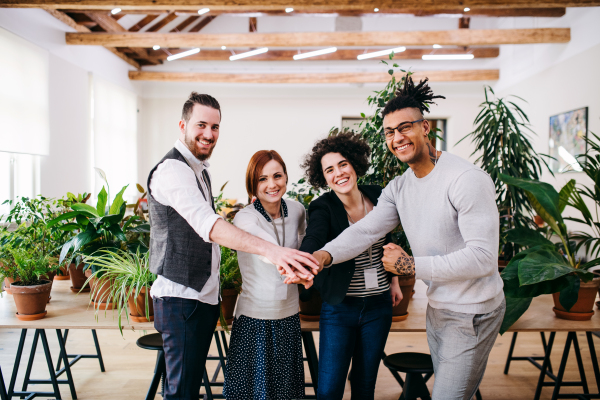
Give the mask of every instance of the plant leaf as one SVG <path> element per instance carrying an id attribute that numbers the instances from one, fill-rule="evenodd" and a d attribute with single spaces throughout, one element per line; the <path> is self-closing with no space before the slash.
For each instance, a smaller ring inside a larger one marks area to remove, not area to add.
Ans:
<path id="1" fill-rule="evenodd" d="M 526 257 L 519 261 L 518 273 L 520 285 L 528 285 L 555 279 L 559 277 L 577 271 L 569 265 L 562 255 L 555 251 L 551 251 L 543 249 L 530 253 Z"/>
<path id="2" fill-rule="evenodd" d="M 91 214 L 92 217 L 99 217 L 97 210 L 93 207 L 87 204 L 81 203 L 75 203 L 77 204 L 72 204 L 71 208 L 76 211 L 80 211 L 85 213 L 87 214 Z"/>
<path id="3" fill-rule="evenodd" d="M 103 216 L 105 215 L 107 200 L 107 193 L 104 187 L 104 185 L 98 195 L 98 200 L 96 208 L 98 215 L 99 216 Z"/>
<path id="4" fill-rule="evenodd" d="M 111 214 L 115 214 L 119 213 L 121 206 L 124 202 L 123 197 L 122 197 L 124 192 L 129 185 L 125 185 L 121 190 L 116 196 L 110 208 L 109 213 Z"/>
<path id="5" fill-rule="evenodd" d="M 522 299 L 518 298 L 506 298 L 506 310 L 502 324 L 500 330 L 501 335 L 507 331 L 527 310 L 531 304 L 532 298 L 526 298 Z"/>
<path id="6" fill-rule="evenodd" d="M 139 184 L 136 183 L 136 187 L 138 191 L 139 192 L 143 194 L 144 192 L 145 194 L 145 191 L 143 187 Z"/>
<path id="7" fill-rule="evenodd" d="M 575 179 L 572 179 L 564 185 L 561 189 L 559 193 L 559 198 L 558 211 L 562 214 L 565 208 L 569 204 L 569 200 L 575 188 L 576 183 Z"/>
<path id="8" fill-rule="evenodd" d="M 512 177 L 504 174 L 498 174 L 501 180 L 506 183 L 520 188 L 531 194 L 539 203 L 545 211 L 557 221 L 562 222 L 562 218 L 558 208 L 559 206 L 559 193 L 548 183 L 531 180 Z"/>
<path id="9" fill-rule="evenodd" d="M 564 278 L 568 280 L 569 284 L 567 287 L 560 291 L 560 298 L 559 296 L 560 303 L 568 312 L 577 301 L 580 287 L 580 280 L 579 276 L 575 275 L 569 275 Z"/>
<path id="10" fill-rule="evenodd" d="M 552 242 L 544 237 L 540 232 L 524 227 L 520 227 L 506 231 L 506 240 L 513 243 L 523 246 L 530 247 L 541 245 L 546 245 L 553 246 Z"/>
<path id="11" fill-rule="evenodd" d="M 65 220 L 75 217 L 80 214 L 80 213 L 76 211 L 72 211 L 60 215 L 52 220 L 48 221 L 46 226 L 49 228 L 55 225 L 59 222 Z"/>

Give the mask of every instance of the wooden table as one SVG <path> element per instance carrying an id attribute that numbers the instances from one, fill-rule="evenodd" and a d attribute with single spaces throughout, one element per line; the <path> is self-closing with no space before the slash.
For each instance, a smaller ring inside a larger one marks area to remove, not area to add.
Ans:
<path id="1" fill-rule="evenodd" d="M 52 291 L 52 301 L 48 304 L 46 317 L 36 321 L 21 321 L 16 318 L 16 309 L 12 296 L 4 293 L 0 301 L 0 328 L 33 329 L 39 330 L 54 329 L 58 331 L 62 329 L 118 329 L 116 311 L 99 311 L 97 315 L 89 304 L 89 297 L 88 293 L 75 294 L 70 291 L 70 281 L 55 281 Z M 548 347 L 543 364 L 539 366 L 541 370 L 538 391 L 544 386 L 544 378 L 549 375 L 547 370 L 555 332 L 571 332 L 563 355 L 565 367 L 571 342 L 577 345 L 575 332 L 586 332 L 588 336 L 588 343 L 594 365 L 594 371 L 597 384 L 600 384 L 600 374 L 590 331 L 600 331 L 600 312 L 596 312 L 590 321 L 569 321 L 556 318 L 552 310 L 554 301 L 550 295 L 534 298 L 528 311 L 511 327 L 510 332 L 551 332 Z M 426 310 L 427 306 L 426 287 L 422 281 L 417 281 L 415 292 L 408 309 L 410 315 L 406 320 L 392 323 L 390 332 L 426 332 Z M 317 353 L 311 333 L 319 330 L 319 322 L 301 321 L 303 339 L 313 383 L 317 385 Z M 122 321 L 124 329 L 154 331 L 153 322 L 128 324 L 124 315 Z M 559 369 L 557 376 L 555 392 L 560 385 L 561 378 Z"/>

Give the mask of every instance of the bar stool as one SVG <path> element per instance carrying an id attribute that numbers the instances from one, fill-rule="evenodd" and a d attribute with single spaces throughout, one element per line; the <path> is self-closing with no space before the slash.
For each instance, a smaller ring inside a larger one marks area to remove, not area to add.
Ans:
<path id="1" fill-rule="evenodd" d="M 431 396 L 425 383 L 433 376 L 434 372 L 431 356 L 428 354 L 412 352 L 405 352 L 392 354 L 386 357 L 383 361 L 385 366 L 392 371 L 397 372 L 402 372 L 406 373 L 405 382 L 403 386 L 403 390 L 399 400 L 415 400 L 419 398 L 423 400 L 431 400 Z M 478 388 L 475 395 L 477 400 L 482 400 L 482 398 Z"/>
<path id="2" fill-rule="evenodd" d="M 159 333 L 153 333 L 141 337 L 135 342 L 139 347 L 144 349 L 157 351 L 157 358 L 154 372 L 150 387 L 147 393 L 146 400 L 154 400 L 157 393 L 159 383 L 162 378 L 162 390 L 160 394 L 164 397 L 164 389 L 166 377 L 166 368 L 162 335 Z M 207 400 L 213 400 L 213 396 L 207 374 L 206 369 L 204 371 L 203 381 L 206 393 Z"/>

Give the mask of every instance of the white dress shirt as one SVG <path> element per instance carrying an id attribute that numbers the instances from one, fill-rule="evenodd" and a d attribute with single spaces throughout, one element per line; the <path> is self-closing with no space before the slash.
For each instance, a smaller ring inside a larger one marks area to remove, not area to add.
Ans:
<path id="1" fill-rule="evenodd" d="M 212 208 L 211 199 L 205 199 L 198 187 L 196 177 L 200 183 L 207 197 L 208 198 L 210 193 L 202 175 L 203 170 L 208 170 L 209 164 L 205 161 L 198 160 L 191 152 L 183 142 L 177 140 L 174 146 L 188 162 L 189 166 L 177 160 L 171 159 L 166 160 L 160 164 L 153 174 L 150 184 L 151 193 L 156 201 L 166 206 L 170 206 L 181 215 L 205 242 L 212 243 L 211 275 L 200 292 L 186 286 L 174 282 L 160 275 L 152 286 L 151 297 L 174 297 L 198 300 L 204 303 L 215 305 L 219 302 L 219 281 L 220 249 L 218 244 L 211 242 L 209 235 L 213 226 L 220 217 Z"/>

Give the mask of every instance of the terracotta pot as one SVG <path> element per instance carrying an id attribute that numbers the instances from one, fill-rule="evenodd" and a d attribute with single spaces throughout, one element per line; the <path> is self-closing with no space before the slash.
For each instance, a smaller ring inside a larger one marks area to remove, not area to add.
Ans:
<path id="1" fill-rule="evenodd" d="M 61 268 L 60 266 L 59 272 L 56 276 L 55 274 L 54 280 L 68 280 L 70 279 L 69 275 L 69 271 L 68 266 L 64 265 Z"/>
<path id="2" fill-rule="evenodd" d="M 137 297 L 130 296 L 127 301 L 129 310 L 129 314 L 132 320 L 138 323 L 143 322 L 154 321 L 154 315 L 153 304 L 151 296 L 151 288 L 143 287 Z M 147 289 L 148 291 L 148 303 L 149 319 L 146 318 L 146 295 L 145 295 Z"/>
<path id="3" fill-rule="evenodd" d="M 6 277 L 4 283 L 5 283 L 4 290 L 6 293 L 11 294 L 12 294 L 11 290 L 10 289 L 11 285 L 15 280 L 12 278 Z"/>
<path id="4" fill-rule="evenodd" d="M 229 325 L 233 320 L 235 307 L 237 300 L 239 294 L 237 289 L 223 289 L 221 296 L 222 298 L 221 303 L 221 307 L 224 318 Z"/>
<path id="5" fill-rule="evenodd" d="M 21 286 L 19 281 L 11 285 L 11 289 L 17 309 L 17 318 L 21 320 L 35 320 L 43 318 L 46 314 L 46 306 L 51 288 L 51 281 L 43 280 L 41 285 L 27 286 Z"/>
<path id="6" fill-rule="evenodd" d="M 506 267 L 508 263 L 508 262 L 503 259 L 499 258 L 498 261 L 498 272 L 501 273 Z"/>
<path id="7" fill-rule="evenodd" d="M 52 290 L 54 278 L 56 274 L 55 270 L 51 272 L 48 272 L 46 275 L 40 276 L 40 279 L 47 280 L 51 282 L 51 288 Z M 49 292 L 48 303 L 49 303 L 51 299 L 51 296 Z"/>
<path id="8" fill-rule="evenodd" d="M 72 262 L 69 266 L 69 273 L 72 284 L 71 290 L 76 292 L 85 291 L 89 291 L 89 285 L 84 285 L 87 279 L 83 271 L 84 265 L 83 263 L 76 265 Z"/>
<path id="9" fill-rule="evenodd" d="M 322 304 L 322 299 L 318 290 L 314 289 L 311 292 L 310 300 L 306 301 L 299 300 L 300 316 L 300 320 L 311 321 L 319 321 Z M 302 285 L 298 285 L 300 293 L 306 290 Z"/>
<path id="10" fill-rule="evenodd" d="M 401 290 L 403 295 L 403 299 L 401 301 L 397 306 L 393 307 L 392 314 L 392 321 L 395 322 L 401 321 L 407 318 L 409 314 L 407 310 L 411 299 L 414 292 L 414 287 L 416 280 L 414 275 L 410 276 L 400 276 L 398 277 Z"/>
<path id="11" fill-rule="evenodd" d="M 573 306 L 568 312 L 560 303 L 560 293 L 554 293 L 553 296 L 555 306 L 553 310 L 558 318 L 570 320 L 589 320 L 594 314 L 594 309 L 593 309 L 596 296 L 600 286 L 600 277 L 596 277 L 591 282 L 585 283 L 581 280 L 580 284 L 580 288 L 577 302 Z"/>

